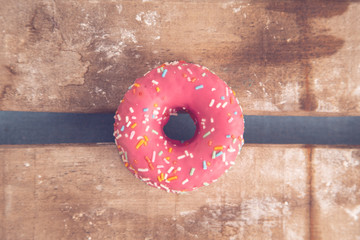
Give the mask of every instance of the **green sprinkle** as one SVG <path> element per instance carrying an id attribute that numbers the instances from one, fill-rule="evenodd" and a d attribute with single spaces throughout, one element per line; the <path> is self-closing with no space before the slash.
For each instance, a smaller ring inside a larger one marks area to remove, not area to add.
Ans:
<path id="1" fill-rule="evenodd" d="M 212 159 L 215 159 L 216 155 L 216 151 L 213 151 L 212 155 Z"/>
<path id="2" fill-rule="evenodd" d="M 158 132 L 154 130 L 152 130 L 153 133 L 157 135 L 158 135 Z"/>
<path id="3" fill-rule="evenodd" d="M 202 184 L 205 186 L 209 186 L 209 183 L 205 182 Z"/>
<path id="4" fill-rule="evenodd" d="M 195 168 L 191 168 L 190 175 L 190 176 L 194 176 L 193 175 L 195 171 Z"/>
<path id="5" fill-rule="evenodd" d="M 125 159 L 128 160 L 127 156 L 127 152 L 125 150 Z"/>
<path id="6" fill-rule="evenodd" d="M 163 153 L 163 151 L 160 151 L 158 154 L 158 156 L 161 156 Z"/>
<path id="7" fill-rule="evenodd" d="M 211 132 L 209 131 L 203 135 L 203 138 L 205 138 L 210 135 Z"/>
<path id="8" fill-rule="evenodd" d="M 235 144 L 236 140 L 236 138 L 233 139 L 233 144 Z"/>

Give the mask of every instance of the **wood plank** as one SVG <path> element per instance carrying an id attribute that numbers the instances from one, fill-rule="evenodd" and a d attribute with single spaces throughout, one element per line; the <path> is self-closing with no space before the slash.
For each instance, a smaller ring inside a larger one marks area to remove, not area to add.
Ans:
<path id="1" fill-rule="evenodd" d="M 0 37 L 0 110 L 76 112 L 107 112 L 115 110 L 122 96 L 133 81 L 149 70 L 163 62 L 181 59 L 202 64 L 213 70 L 233 88 L 239 97 L 246 114 L 297 115 L 360 115 L 360 74 L 359 70 L 360 52 L 358 47 L 360 42 L 360 4 L 356 1 L 302 1 L 256 1 L 226 2 L 218 0 L 200 1 L 119 1 L 25 1 L 19 2 L 2 0 L 1 4 Z"/>
<path id="2" fill-rule="evenodd" d="M 0 151 L 3 179 L 0 190 L 4 192 L 4 201 L 0 202 L 2 211 L 2 232 L 1 239 L 309 239 L 310 234 L 309 227 L 310 210 L 309 203 L 308 149 L 302 146 L 258 145 L 246 145 L 235 166 L 215 183 L 191 193 L 180 195 L 165 192 L 148 186 L 133 177 L 123 165 L 113 144 L 105 145 L 83 145 L 1 146 Z"/>

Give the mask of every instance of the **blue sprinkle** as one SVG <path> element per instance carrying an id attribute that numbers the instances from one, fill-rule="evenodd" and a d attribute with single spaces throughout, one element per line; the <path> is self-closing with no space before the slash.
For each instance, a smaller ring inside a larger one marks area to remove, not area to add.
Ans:
<path id="1" fill-rule="evenodd" d="M 199 85 L 195 87 L 196 90 L 200 89 L 204 87 L 203 85 Z"/>
<path id="2" fill-rule="evenodd" d="M 149 109 L 148 108 L 144 108 L 143 111 L 143 112 L 147 112 Z"/>
<path id="3" fill-rule="evenodd" d="M 152 118 L 155 118 L 155 115 L 153 113 Z"/>
<path id="4" fill-rule="evenodd" d="M 221 96 L 221 100 L 225 100 L 225 97 L 223 96 Z"/>
<path id="5" fill-rule="evenodd" d="M 124 125 L 121 127 L 121 131 L 124 131 L 125 126 Z"/>
<path id="6" fill-rule="evenodd" d="M 234 113 L 236 116 L 238 112 L 236 111 Z"/>
<path id="7" fill-rule="evenodd" d="M 231 135 L 226 135 L 226 138 L 231 138 Z"/>
<path id="8" fill-rule="evenodd" d="M 218 152 L 215 156 L 216 157 L 218 157 L 222 155 L 224 153 L 222 151 Z"/>
<path id="9" fill-rule="evenodd" d="M 165 77 L 168 70 L 166 69 L 165 69 L 162 74 L 163 79 Z"/>
<path id="10" fill-rule="evenodd" d="M 206 161 L 203 161 L 203 169 L 206 170 L 207 168 L 207 166 Z"/>

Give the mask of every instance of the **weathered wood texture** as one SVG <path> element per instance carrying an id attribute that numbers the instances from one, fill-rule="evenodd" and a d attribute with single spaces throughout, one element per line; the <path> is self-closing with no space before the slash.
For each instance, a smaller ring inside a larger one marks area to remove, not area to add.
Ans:
<path id="1" fill-rule="evenodd" d="M 2 191 L 0 205 L 2 211 L 0 233 L 0 239 L 325 239 L 356 239 L 360 237 L 360 190 L 359 186 L 360 170 L 360 147 L 351 148 L 265 145 L 246 145 L 235 166 L 216 183 L 185 195 L 176 195 L 152 188 L 133 177 L 122 165 L 114 144 L 104 145 L 4 146 L 0 148 L 0 159 L 2 179 L 0 191 Z"/>
<path id="2" fill-rule="evenodd" d="M 0 110 L 76 112 L 103 112 L 114 111 L 127 88 L 135 79 L 164 61 L 185 60 L 202 64 L 213 70 L 237 92 L 246 114 L 311 115 L 360 115 L 360 73 L 359 69 L 360 55 L 360 4 L 356 1 L 240 1 L 224 1 L 220 0 L 200 1 L 110 1 L 48 1 L 44 0 L 24 1 L 0 0 Z"/>

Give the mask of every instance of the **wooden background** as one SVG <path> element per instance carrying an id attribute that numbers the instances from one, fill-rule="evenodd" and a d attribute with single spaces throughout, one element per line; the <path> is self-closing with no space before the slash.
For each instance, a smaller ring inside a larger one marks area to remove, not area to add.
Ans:
<path id="1" fill-rule="evenodd" d="M 199 63 L 212 69 L 235 90 L 246 114 L 265 115 L 360 116 L 360 3 L 356 1 L 245 1 L 224 1 L 218 0 L 196 1 L 170 1 L 145 0 L 141 1 L 53 0 L 20 1 L 0 0 L 0 111 L 100 112 L 114 112 L 127 87 L 138 77 L 164 61 L 183 60 Z M 68 145 L 44 145 L 0 146 L 0 239 L 230 239 L 360 239 L 360 146 L 245 145 L 234 168 L 212 185 L 185 195 L 170 194 L 149 187 L 134 178 L 121 164 L 114 144 L 97 144 L 89 145 L 72 144 Z"/>

